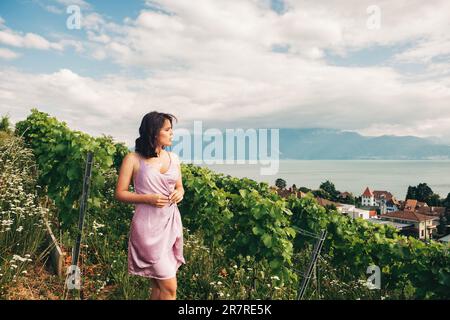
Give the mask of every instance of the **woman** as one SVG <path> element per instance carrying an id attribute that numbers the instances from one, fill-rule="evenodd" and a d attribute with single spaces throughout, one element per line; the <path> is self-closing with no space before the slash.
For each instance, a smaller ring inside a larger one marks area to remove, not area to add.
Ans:
<path id="1" fill-rule="evenodd" d="M 184 192 L 179 159 L 176 154 L 166 151 L 164 147 L 172 145 L 172 120 L 176 119 L 173 115 L 154 111 L 147 114 L 143 118 L 139 130 L 140 137 L 136 141 L 135 151 L 126 155 L 122 163 L 115 194 L 116 199 L 120 201 L 135 204 L 135 213 L 132 220 L 128 248 L 128 270 L 130 274 L 143 276 L 151 279 L 152 285 L 151 300 L 175 300 L 177 286 L 176 273 L 180 265 L 185 263 L 183 255 L 183 238 L 181 216 L 177 205 L 183 198 Z M 128 191 L 132 176 L 135 193 Z"/>

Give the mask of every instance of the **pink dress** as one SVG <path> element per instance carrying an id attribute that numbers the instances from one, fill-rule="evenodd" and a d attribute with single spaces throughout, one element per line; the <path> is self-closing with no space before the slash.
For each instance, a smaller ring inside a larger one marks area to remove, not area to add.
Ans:
<path id="1" fill-rule="evenodd" d="M 177 203 L 169 204 L 161 208 L 152 205 L 139 203 L 135 205 L 135 212 L 131 224 L 130 237 L 128 243 L 128 270 L 130 274 L 159 279 L 167 279 L 175 277 L 178 269 L 180 265 L 185 263 L 183 252 L 183 234 L 181 218 Z M 173 163 L 172 158 L 169 151 L 170 162 L 168 170 L 164 173 L 160 173 L 159 169 L 147 163 L 139 155 L 140 163 L 139 170 L 133 177 L 135 192 L 139 194 L 157 193 L 162 195 L 169 196 L 173 191 L 180 174 L 177 163 Z"/>

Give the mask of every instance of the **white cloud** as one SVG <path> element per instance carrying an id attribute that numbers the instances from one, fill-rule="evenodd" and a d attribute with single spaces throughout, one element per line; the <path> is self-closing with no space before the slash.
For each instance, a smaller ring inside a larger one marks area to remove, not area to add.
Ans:
<path id="1" fill-rule="evenodd" d="M 62 9 L 58 8 L 57 7 L 52 5 L 47 5 L 49 6 L 45 6 L 45 8 L 48 12 L 56 14 L 61 14 L 65 12 Z"/>
<path id="2" fill-rule="evenodd" d="M 8 29 L 0 31 L 0 43 L 11 46 L 16 47 L 30 48 L 32 49 L 47 50 L 51 49 L 58 50 L 63 50 L 63 45 L 60 43 L 51 42 L 39 35 L 32 33 L 27 33 L 23 35 Z"/>
<path id="3" fill-rule="evenodd" d="M 365 133 L 390 133 L 403 134 L 413 132 L 423 135 L 450 137 L 450 127 L 446 121 L 450 118 L 450 111 L 447 106 L 450 96 L 448 85 L 432 82 L 406 83 L 392 70 L 385 68 L 362 68 L 354 70 L 318 65 L 286 64 L 284 58 L 280 57 L 279 63 L 266 67 L 251 81 L 231 75 L 217 75 L 192 71 L 163 71 L 143 79 L 136 79 L 124 76 L 112 76 L 99 79 L 84 77 L 66 69 L 50 74 L 33 75 L 11 70 L 0 72 L 0 110 L 11 111 L 23 118 L 33 105 L 68 122 L 75 128 L 94 133 L 106 132 L 131 144 L 136 134 L 136 126 L 144 114 L 154 109 L 175 114 L 182 121 L 181 126 L 188 126 L 195 120 L 203 120 L 207 126 L 222 127 L 318 127 L 356 130 Z"/>
<path id="4" fill-rule="evenodd" d="M 56 2 L 67 7 L 71 5 L 76 5 L 83 9 L 91 9 L 91 5 L 85 1 L 83 0 L 56 0 Z"/>
<path id="5" fill-rule="evenodd" d="M 61 35 L 57 35 L 58 41 L 50 41 L 40 35 L 33 33 L 28 33 L 24 34 L 20 32 L 15 31 L 5 27 L 3 30 L 0 30 L 0 44 L 6 45 L 19 48 L 35 49 L 40 50 L 51 50 L 62 51 L 68 47 L 72 47 L 78 52 L 84 51 L 83 45 L 81 41 L 70 39 L 64 39 Z"/>
<path id="6" fill-rule="evenodd" d="M 447 53 L 450 2 L 438 0 L 431 2 L 412 0 L 408 4 L 389 1 L 375 1 L 381 10 L 381 29 L 369 30 L 366 26 L 368 16 L 366 10 L 374 1 L 359 0 L 319 2 L 286 0 L 286 10 L 281 15 L 271 10 L 268 1 L 238 0 L 197 0 L 195 5 L 184 0 L 167 0 L 146 2 L 161 11 L 142 10 L 135 20 L 127 19 L 120 25 L 111 22 L 99 13 L 91 12 L 84 17 L 83 27 L 86 31 L 87 39 L 84 45 L 95 60 L 111 59 L 119 64 L 116 74 L 97 79 L 79 75 L 67 68 L 56 73 L 33 75 L 10 70 L 0 73 L 0 83 L 8 82 L 0 88 L 0 109 L 10 110 L 16 108 L 21 117 L 25 116 L 31 106 L 36 106 L 65 120 L 74 127 L 90 132 L 107 132 L 131 144 L 137 133 L 137 125 L 143 115 L 154 109 L 174 113 L 187 125 L 194 120 L 206 120 L 210 126 L 247 127 L 319 127 L 357 130 L 363 133 L 382 133 L 430 135 L 450 138 L 449 118 L 450 75 L 441 69 L 449 64 L 432 60 Z M 340 67 L 328 65 L 326 58 L 327 51 L 348 56 L 355 50 L 370 48 L 375 45 L 411 45 L 393 58 L 389 67 Z M 419 62 L 427 64 L 427 73 L 424 77 L 403 75 L 396 67 L 395 62 Z M 140 77 L 125 76 L 128 67 L 139 68 L 145 75 Z M 25 37 L 13 32 L 8 41 L 22 43 Z M 273 46 L 283 46 L 288 52 L 272 52 Z M 39 47 L 38 38 L 32 44 Z"/>
<path id="7" fill-rule="evenodd" d="M 445 37 L 438 39 L 429 39 L 422 41 L 416 46 L 396 55 L 395 57 L 398 61 L 402 62 L 417 63 L 427 63 L 431 62 L 433 58 L 447 56 L 447 60 L 450 60 L 450 37 Z"/>
<path id="8" fill-rule="evenodd" d="M 432 42 L 428 46 L 439 47 L 440 53 L 448 51 L 439 45 L 441 41 L 450 41 L 450 37 L 445 30 L 450 29 L 450 1 L 438 0 L 427 2 L 412 0 L 407 4 L 383 0 L 374 3 L 381 9 L 380 30 L 371 30 L 367 28 L 367 22 L 370 17 L 366 10 L 369 6 L 375 4 L 370 0 L 350 0 L 345 2 L 334 0 L 324 3 L 299 0 L 285 0 L 286 9 L 283 14 L 278 14 L 271 10 L 269 1 L 233 0 L 197 0 L 195 6 L 183 0 L 167 0 L 165 1 L 146 1 L 148 6 L 159 11 L 142 10 L 138 17 L 120 28 L 115 24 L 116 31 L 106 30 L 103 26 L 109 24 L 101 15 L 94 13 L 86 20 L 88 28 L 96 32 L 96 39 L 110 37 L 109 42 L 101 42 L 109 46 L 111 58 L 124 66 L 135 65 L 153 68 L 164 68 L 177 64 L 189 67 L 212 60 L 234 59 L 236 55 L 259 55 L 271 50 L 273 46 L 281 45 L 288 48 L 288 53 L 305 59 L 320 60 L 326 56 L 325 51 L 345 56 L 355 51 L 373 46 L 389 46 Z M 411 53 L 406 52 L 398 54 L 399 60 L 419 56 L 414 50 L 421 48 L 413 47 Z M 121 36 L 114 36 L 109 32 L 120 32 Z"/>
<path id="9" fill-rule="evenodd" d="M 15 52 L 5 48 L 0 48 L 0 58 L 8 60 L 11 60 L 16 58 L 20 56 L 19 54 Z"/>

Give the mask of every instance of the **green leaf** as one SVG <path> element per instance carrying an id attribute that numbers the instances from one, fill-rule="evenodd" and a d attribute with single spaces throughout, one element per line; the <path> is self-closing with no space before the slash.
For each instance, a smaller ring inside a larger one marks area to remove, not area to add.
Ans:
<path id="1" fill-rule="evenodd" d="M 264 232 L 264 230 L 258 226 L 256 226 L 252 228 L 253 234 L 257 235 L 265 233 Z"/>
<path id="2" fill-rule="evenodd" d="M 262 237 L 263 242 L 266 247 L 271 248 L 272 246 L 272 238 L 269 234 L 265 233 Z"/>
<path id="3" fill-rule="evenodd" d="M 278 269 L 281 265 L 280 261 L 275 259 L 273 260 L 271 260 L 269 265 L 271 265 L 269 266 L 273 269 Z"/>
<path id="4" fill-rule="evenodd" d="M 247 195 L 247 190 L 241 189 L 240 188 L 239 193 L 244 199 Z"/>
<path id="5" fill-rule="evenodd" d="M 70 180 L 75 180 L 79 178 L 78 172 L 76 168 L 74 167 L 70 167 L 68 171 L 67 172 L 67 176 L 69 179 Z"/>

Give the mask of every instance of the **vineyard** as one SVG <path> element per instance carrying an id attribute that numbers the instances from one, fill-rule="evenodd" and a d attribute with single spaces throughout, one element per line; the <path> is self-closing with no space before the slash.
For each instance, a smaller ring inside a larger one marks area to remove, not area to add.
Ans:
<path id="1" fill-rule="evenodd" d="M 282 198 L 265 183 L 260 183 L 246 178 L 240 179 L 189 164 L 182 164 L 183 182 L 186 194 L 179 206 L 184 227 L 186 264 L 181 267 L 178 274 L 178 299 L 295 299 L 315 241 L 314 235 L 326 229 L 327 235 L 318 264 L 319 273 L 308 289 L 306 299 L 450 299 L 450 258 L 447 246 L 436 242 L 424 243 L 413 238 L 401 236 L 392 227 L 375 225 L 359 219 L 351 219 L 318 205 L 313 196 L 300 199 L 295 197 Z M 45 263 L 46 255 L 44 218 L 48 220 L 70 263 L 70 253 L 76 237 L 79 206 L 87 151 L 95 153 L 80 263 L 82 278 L 81 299 L 147 299 L 149 295 L 149 282 L 145 279 L 129 275 L 127 269 L 127 256 L 128 234 L 134 207 L 117 201 L 113 196 L 121 161 L 129 151 L 125 144 L 117 143 L 110 136 L 92 137 L 82 132 L 70 130 L 67 125 L 34 108 L 26 119 L 15 124 L 15 133 L 0 135 L 0 214 L 2 222 L 0 232 L 0 298 L 8 298 L 15 285 L 24 281 L 37 263 Z M 381 268 L 381 290 L 369 290 L 365 284 L 368 276 L 365 271 L 372 264 Z M 64 298 L 64 279 L 55 279 L 52 295 L 56 300 Z"/>

